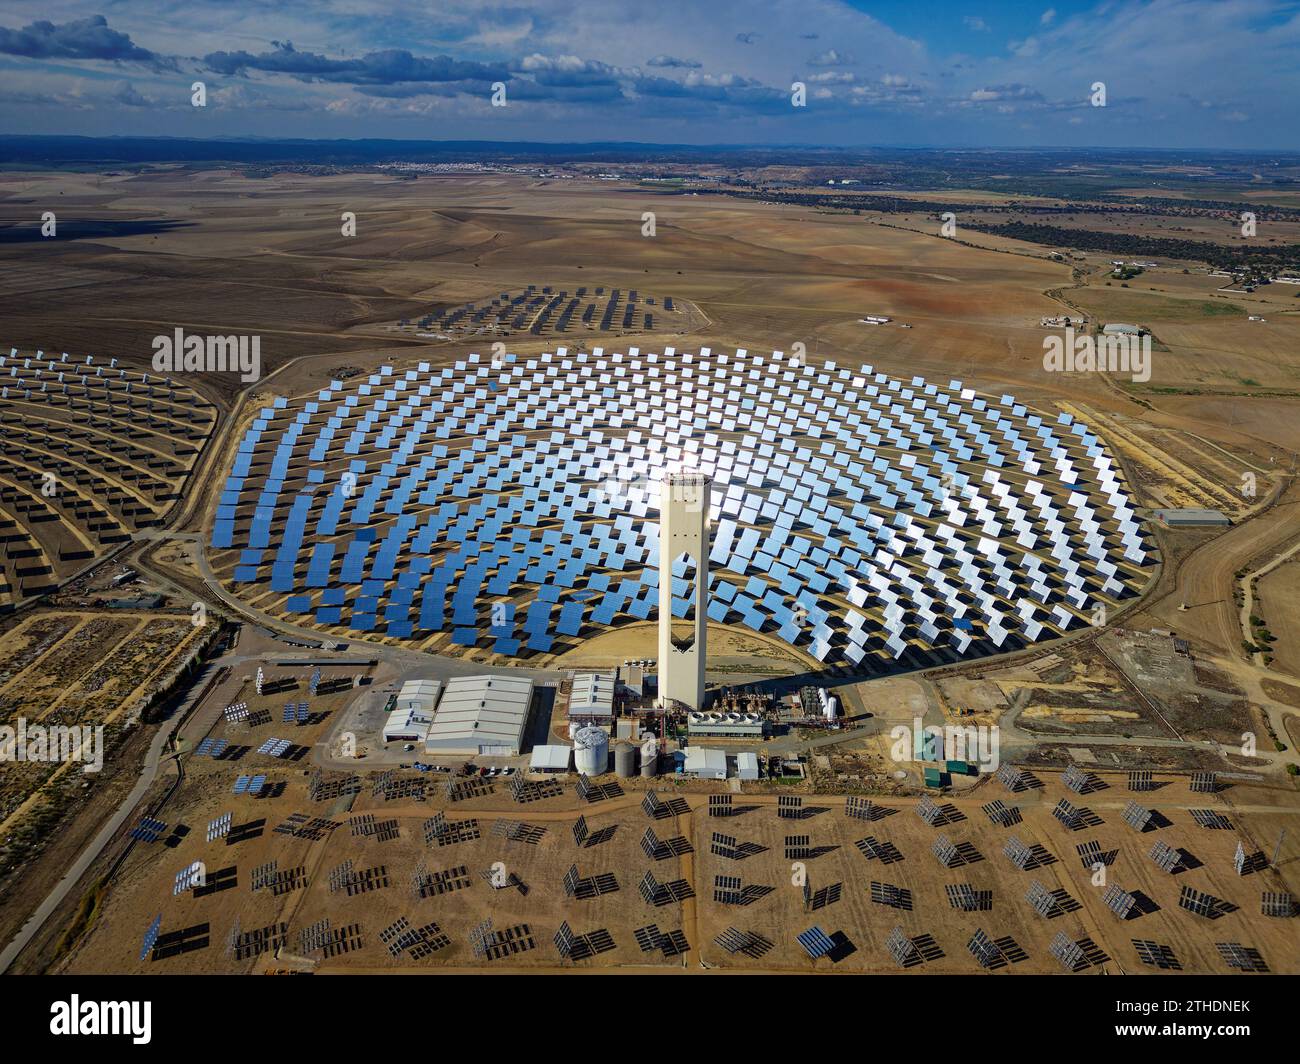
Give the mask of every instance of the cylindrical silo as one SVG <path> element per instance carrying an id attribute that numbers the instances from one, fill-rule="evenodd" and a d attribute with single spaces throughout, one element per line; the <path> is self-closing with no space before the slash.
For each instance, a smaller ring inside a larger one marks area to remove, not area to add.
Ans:
<path id="1" fill-rule="evenodd" d="M 644 779 L 656 778 L 658 772 L 658 764 L 659 758 L 656 746 L 652 746 L 648 743 L 642 748 L 641 755 L 640 775 Z"/>
<path id="2" fill-rule="evenodd" d="M 614 759 L 615 773 L 620 778 L 630 778 L 634 776 L 636 763 L 636 748 L 628 743 L 621 743 L 615 746 Z"/>
<path id="3" fill-rule="evenodd" d="M 574 754 L 576 771 L 589 777 L 607 773 L 609 760 L 609 737 L 603 729 L 593 726 L 586 726 L 578 730 L 574 736 Z"/>

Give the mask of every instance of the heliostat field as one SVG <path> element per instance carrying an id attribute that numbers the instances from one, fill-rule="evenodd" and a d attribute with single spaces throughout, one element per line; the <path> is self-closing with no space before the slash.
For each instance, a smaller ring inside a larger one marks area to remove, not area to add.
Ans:
<path id="1" fill-rule="evenodd" d="M 666 472 L 698 471 L 711 477 L 709 620 L 773 635 L 824 662 L 873 673 L 1014 648 L 1088 622 L 1143 586 L 1152 554 L 1116 465 L 1098 438 L 1068 413 L 1049 419 L 1006 396 L 983 396 L 953 380 L 946 385 L 786 357 L 700 352 L 568 352 L 563 348 L 534 357 L 469 358 L 442 369 L 384 367 L 367 378 L 333 382 L 310 400 L 275 399 L 247 428 L 220 499 L 212 536 L 215 566 L 224 579 L 259 596 L 257 605 L 303 623 L 391 637 L 431 650 L 522 658 L 559 654 L 607 627 L 657 620 L 659 481 Z M 674 566 L 674 617 L 693 615 L 685 592 L 694 574 Z"/>

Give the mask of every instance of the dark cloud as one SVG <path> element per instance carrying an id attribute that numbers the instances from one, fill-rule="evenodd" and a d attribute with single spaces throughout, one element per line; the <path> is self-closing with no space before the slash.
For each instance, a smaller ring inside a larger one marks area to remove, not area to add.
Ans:
<path id="1" fill-rule="evenodd" d="M 760 33 L 752 32 L 737 33 L 735 38 L 737 42 L 744 44 L 755 44 L 760 37 Z"/>
<path id="2" fill-rule="evenodd" d="M 242 75 L 251 70 L 284 74 L 301 79 L 360 85 L 391 85 L 405 82 L 433 83 L 506 80 L 510 76 L 506 66 L 459 60 L 447 56 L 421 57 L 399 48 L 372 52 L 357 59 L 333 59 L 316 53 L 296 51 L 291 42 L 273 42 L 276 50 L 255 55 L 245 51 L 212 53 L 204 57 L 204 64 L 217 73 L 228 75 Z"/>
<path id="3" fill-rule="evenodd" d="M 104 60 L 155 63 L 160 59 L 153 52 L 135 45 L 127 34 L 111 29 L 102 14 L 58 25 L 48 21 L 36 21 L 18 31 L 0 27 L 0 53 L 36 59 Z"/>
<path id="4" fill-rule="evenodd" d="M 647 60 L 647 65 L 651 67 L 685 69 L 698 69 L 702 66 L 700 62 L 667 55 L 659 55 Z"/>

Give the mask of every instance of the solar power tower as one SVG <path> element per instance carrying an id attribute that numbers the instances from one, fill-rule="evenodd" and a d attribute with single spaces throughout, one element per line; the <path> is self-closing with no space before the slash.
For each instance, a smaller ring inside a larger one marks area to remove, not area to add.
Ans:
<path id="1" fill-rule="evenodd" d="M 658 683 L 661 702 L 668 707 L 675 701 L 692 710 L 704 709 L 708 586 L 710 476 L 696 473 L 669 473 L 662 480 L 660 490 L 659 556 L 659 626 Z M 684 601 L 688 610 L 693 603 L 692 633 L 684 639 L 674 635 L 673 600 Z"/>

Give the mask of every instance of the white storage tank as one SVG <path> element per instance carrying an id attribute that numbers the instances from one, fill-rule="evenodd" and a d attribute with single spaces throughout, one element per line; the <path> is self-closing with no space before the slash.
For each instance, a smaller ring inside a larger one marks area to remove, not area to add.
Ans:
<path id="1" fill-rule="evenodd" d="M 578 773 L 589 776 L 597 776 L 607 772 L 609 760 L 609 736 L 603 729 L 595 726 L 587 726 L 579 729 L 574 736 L 574 751 L 575 767 Z"/>
<path id="2" fill-rule="evenodd" d="M 830 695 L 825 702 L 823 711 L 825 720 L 834 722 L 837 719 L 838 701 L 836 696 Z"/>

